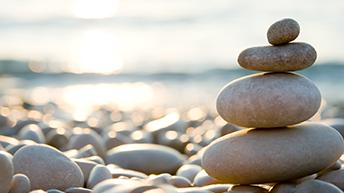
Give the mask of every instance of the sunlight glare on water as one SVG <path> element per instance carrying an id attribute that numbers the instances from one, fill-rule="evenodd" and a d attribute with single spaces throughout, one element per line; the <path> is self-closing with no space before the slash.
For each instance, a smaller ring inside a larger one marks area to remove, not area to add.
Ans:
<path id="1" fill-rule="evenodd" d="M 120 53 L 120 44 L 113 32 L 112 33 L 108 31 L 100 29 L 87 29 L 82 32 L 80 36 L 76 42 L 75 48 L 71 52 L 70 59 L 71 63 L 67 67 L 71 72 L 78 73 L 90 73 L 111 74 L 118 73 L 123 66 L 123 62 Z"/>
<path id="2" fill-rule="evenodd" d="M 74 85 L 58 88 L 50 88 L 38 87 L 33 89 L 30 96 L 32 104 L 38 104 L 42 102 L 55 101 L 61 108 L 73 113 L 71 114 L 75 120 L 86 120 L 87 116 L 93 111 L 98 108 L 104 106 L 125 111 L 129 111 L 137 109 L 147 109 L 155 105 L 159 106 L 162 101 L 160 101 L 164 94 L 164 90 L 158 89 L 153 85 L 149 85 L 141 82 L 136 82 L 134 83 L 120 83 L 84 84 Z"/>

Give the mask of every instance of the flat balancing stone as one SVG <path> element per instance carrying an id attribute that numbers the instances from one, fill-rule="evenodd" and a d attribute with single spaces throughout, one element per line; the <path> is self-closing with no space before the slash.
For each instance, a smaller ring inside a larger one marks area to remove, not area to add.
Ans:
<path id="1" fill-rule="evenodd" d="M 304 43 L 298 42 L 300 43 L 292 43 L 279 46 L 268 46 L 254 47 L 246 49 L 240 53 L 238 59 L 238 63 L 245 69 L 261 71 L 281 72 L 301 70 L 306 68 L 312 65 L 315 61 L 317 57 L 316 51 L 310 44 Z"/>

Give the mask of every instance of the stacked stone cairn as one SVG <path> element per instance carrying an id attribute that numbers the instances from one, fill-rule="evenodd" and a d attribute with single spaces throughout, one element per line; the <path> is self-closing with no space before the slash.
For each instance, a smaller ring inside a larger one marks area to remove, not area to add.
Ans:
<path id="1" fill-rule="evenodd" d="M 202 166 L 209 175 L 226 183 L 237 184 L 252 184 L 275 183 L 291 181 L 315 174 L 335 164 L 344 151 L 343 137 L 333 128 L 319 123 L 308 121 L 319 109 L 321 102 L 321 96 L 319 90 L 312 81 L 300 75 L 289 72 L 307 68 L 315 62 L 317 54 L 314 48 L 306 43 L 289 43 L 299 36 L 300 28 L 297 22 L 292 19 L 283 19 L 270 26 L 267 33 L 268 41 L 272 46 L 255 47 L 244 50 L 238 57 L 238 64 L 247 69 L 265 72 L 243 77 L 232 81 L 221 90 L 217 98 L 217 110 L 220 116 L 229 123 L 247 128 L 229 134 L 217 139 L 207 146 L 202 158 Z M 321 187 L 324 181 L 314 180 L 304 186 Z M 342 192 L 336 186 L 330 186 L 336 190 L 329 192 Z M 299 192 L 308 192 L 299 187 Z M 314 187 L 313 192 L 322 192 Z"/>

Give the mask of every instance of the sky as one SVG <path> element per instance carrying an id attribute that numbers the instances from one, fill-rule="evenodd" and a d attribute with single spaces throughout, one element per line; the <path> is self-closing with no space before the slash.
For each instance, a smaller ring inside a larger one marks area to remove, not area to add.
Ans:
<path id="1" fill-rule="evenodd" d="M 143 0 L 24 0 L 0 0 L 0 59 L 12 59 L 30 61 L 38 61 L 45 65 L 47 69 L 56 69 L 80 73 L 85 72 L 110 73 L 131 72 L 159 72 L 163 71 L 194 72 L 215 68 L 238 68 L 236 58 L 243 49 L 254 46 L 267 45 L 266 32 L 270 24 L 282 18 L 289 17 L 296 19 L 301 27 L 301 33 L 297 41 L 307 42 L 314 46 L 318 53 L 318 63 L 344 61 L 344 42 L 342 37 L 344 33 L 344 0 L 330 0 L 326 1 L 316 0 L 293 0 L 287 1 L 265 0 L 258 1 L 242 0 Z"/>

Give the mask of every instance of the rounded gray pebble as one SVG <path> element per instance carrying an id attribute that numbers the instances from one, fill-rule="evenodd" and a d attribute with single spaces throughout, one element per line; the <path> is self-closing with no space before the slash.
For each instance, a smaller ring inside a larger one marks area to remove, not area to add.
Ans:
<path id="1" fill-rule="evenodd" d="M 300 32 L 300 27 L 298 23 L 294 20 L 289 18 L 285 18 L 285 19 L 280 20 L 271 25 L 268 30 L 267 35 L 268 42 L 273 45 L 276 45 L 285 44 L 294 40 L 297 38 Z"/>
<path id="2" fill-rule="evenodd" d="M 280 72 L 293 71 L 304 69 L 312 65 L 316 61 L 317 55 L 316 51 L 310 44 L 304 43 L 299 42 L 297 43 L 292 43 L 279 46 L 265 46 L 248 48 L 241 52 L 238 58 L 238 62 L 240 66 L 246 69 L 260 71 Z"/>

